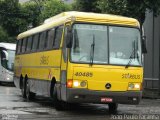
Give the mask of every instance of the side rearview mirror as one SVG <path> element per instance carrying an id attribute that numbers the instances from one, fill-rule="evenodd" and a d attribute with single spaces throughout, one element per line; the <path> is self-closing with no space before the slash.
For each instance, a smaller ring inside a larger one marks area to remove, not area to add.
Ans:
<path id="1" fill-rule="evenodd" d="M 142 53 L 145 54 L 147 53 L 146 42 L 146 36 L 142 36 Z"/>
<path id="2" fill-rule="evenodd" d="M 69 27 L 71 26 L 67 27 L 67 32 L 66 41 L 67 45 L 66 43 L 67 48 L 71 48 L 72 46 L 72 44 L 73 36 L 71 27 Z"/>

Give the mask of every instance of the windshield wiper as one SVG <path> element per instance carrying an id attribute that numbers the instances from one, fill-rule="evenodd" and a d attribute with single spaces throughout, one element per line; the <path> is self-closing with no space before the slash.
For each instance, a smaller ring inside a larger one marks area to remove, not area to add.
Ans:
<path id="1" fill-rule="evenodd" d="M 136 59 L 135 58 L 137 50 L 135 46 L 136 42 L 134 40 L 133 44 L 134 48 L 133 46 L 133 50 L 129 58 L 129 60 L 128 64 L 124 67 L 127 68 L 129 67 L 131 62 L 132 62 L 133 59 L 132 58 Z"/>
<path id="2" fill-rule="evenodd" d="M 90 64 L 92 67 L 93 63 L 94 55 L 95 41 L 95 35 L 93 33 L 93 41 L 91 45 L 90 58 Z"/>

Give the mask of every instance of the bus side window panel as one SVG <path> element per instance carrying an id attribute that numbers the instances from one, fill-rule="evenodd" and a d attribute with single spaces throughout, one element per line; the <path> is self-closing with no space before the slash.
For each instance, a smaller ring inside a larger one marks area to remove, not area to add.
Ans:
<path id="1" fill-rule="evenodd" d="M 31 51 L 33 51 L 33 41 L 35 37 L 35 35 L 32 35 L 32 40 L 31 47 Z"/>
<path id="2" fill-rule="evenodd" d="M 27 38 L 26 38 L 24 39 L 23 40 L 22 49 L 22 53 L 24 53 L 26 48 Z"/>
<path id="3" fill-rule="evenodd" d="M 39 34 L 35 34 L 37 35 L 34 35 L 33 41 L 32 50 L 33 52 L 37 50 L 38 46 L 39 36 Z"/>
<path id="4" fill-rule="evenodd" d="M 49 38 L 48 40 L 49 35 L 48 37 L 49 33 L 49 30 L 46 31 L 46 32 L 44 44 L 44 49 L 48 49 L 48 44 Z"/>
<path id="5" fill-rule="evenodd" d="M 48 46 L 47 44 L 48 48 L 49 49 L 53 48 L 53 46 L 55 41 L 54 36 L 55 38 L 55 28 L 54 28 L 48 31 Z"/>
<path id="6" fill-rule="evenodd" d="M 43 50 L 45 45 L 46 32 L 42 32 L 40 35 L 39 50 Z"/>
<path id="7" fill-rule="evenodd" d="M 26 51 L 29 52 L 31 50 L 32 42 L 32 36 L 28 38 L 27 47 Z"/>
<path id="8" fill-rule="evenodd" d="M 24 39 L 22 39 L 20 45 L 20 49 L 19 53 L 21 54 L 22 53 L 23 43 Z"/>
<path id="9" fill-rule="evenodd" d="M 53 44 L 53 48 L 58 49 L 60 46 L 62 35 L 63 30 L 63 26 L 60 26 L 56 28 L 55 33 L 55 43 Z"/>
<path id="10" fill-rule="evenodd" d="M 41 33 L 38 33 L 38 39 L 37 48 L 37 52 L 40 48 L 40 37 Z"/>

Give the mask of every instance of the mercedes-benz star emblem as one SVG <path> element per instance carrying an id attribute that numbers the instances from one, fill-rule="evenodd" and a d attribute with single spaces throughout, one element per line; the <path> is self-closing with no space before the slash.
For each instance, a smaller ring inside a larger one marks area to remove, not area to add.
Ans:
<path id="1" fill-rule="evenodd" d="M 110 89 L 111 88 L 111 84 L 109 83 L 108 82 L 105 86 L 106 89 Z"/>

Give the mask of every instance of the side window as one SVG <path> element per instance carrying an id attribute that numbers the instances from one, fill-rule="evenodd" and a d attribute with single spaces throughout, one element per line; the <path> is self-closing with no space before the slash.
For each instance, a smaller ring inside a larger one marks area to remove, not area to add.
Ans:
<path id="1" fill-rule="evenodd" d="M 23 43 L 24 39 L 22 39 L 21 42 L 20 49 L 20 53 L 22 53 Z"/>
<path id="2" fill-rule="evenodd" d="M 36 36 L 35 34 L 33 38 L 32 51 L 36 51 L 38 46 L 39 36 L 39 34 L 36 34 Z"/>
<path id="3" fill-rule="evenodd" d="M 48 37 L 49 31 L 50 30 L 46 31 L 46 34 L 44 44 L 44 49 L 48 49 Z"/>
<path id="4" fill-rule="evenodd" d="M 18 40 L 17 47 L 18 45 L 17 50 L 17 54 L 19 54 L 20 53 L 21 45 L 22 40 Z"/>
<path id="5" fill-rule="evenodd" d="M 35 35 L 32 35 L 31 47 L 30 51 L 32 51 L 33 46 L 33 42 Z"/>
<path id="6" fill-rule="evenodd" d="M 49 49 L 53 48 L 54 42 L 55 38 L 54 40 L 55 33 L 55 29 L 54 28 L 48 31 L 48 46 L 47 44 L 48 48 Z"/>
<path id="7" fill-rule="evenodd" d="M 61 39 L 62 38 L 63 26 L 59 26 L 61 27 L 57 27 L 55 30 L 55 42 L 53 44 L 53 48 L 57 48 L 56 49 L 60 47 Z"/>
<path id="8" fill-rule="evenodd" d="M 26 51 L 30 51 L 31 50 L 32 40 L 32 36 L 31 36 L 28 38 L 27 47 Z"/>
<path id="9" fill-rule="evenodd" d="M 27 38 L 25 38 L 23 39 L 22 48 L 22 52 L 23 54 L 26 50 L 26 46 Z"/>
<path id="10" fill-rule="evenodd" d="M 44 48 L 46 35 L 46 32 L 42 32 L 40 35 L 39 50 L 43 50 Z"/>

